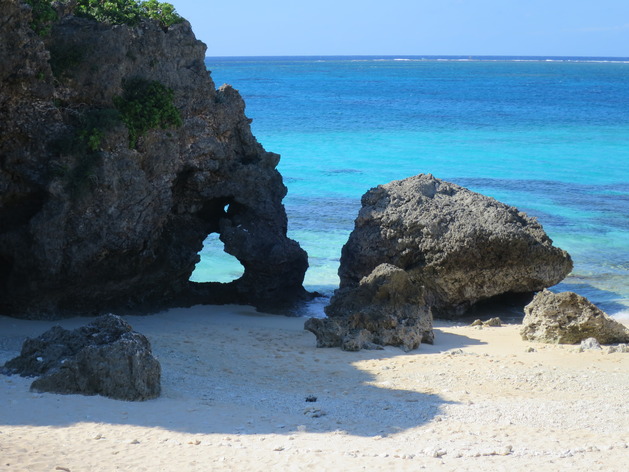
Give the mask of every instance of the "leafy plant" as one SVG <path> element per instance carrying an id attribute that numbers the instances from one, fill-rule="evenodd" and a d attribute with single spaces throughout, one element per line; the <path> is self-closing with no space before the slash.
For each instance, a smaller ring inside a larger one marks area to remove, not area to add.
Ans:
<path id="1" fill-rule="evenodd" d="M 52 145 L 51 150 L 59 154 L 74 156 L 75 162 L 72 168 L 53 163 L 51 169 L 52 174 L 66 179 L 66 188 L 75 198 L 83 195 L 90 186 L 96 182 L 97 178 L 95 172 L 96 166 L 100 157 L 99 151 L 101 150 L 102 140 L 108 130 L 121 123 L 120 115 L 116 109 L 92 109 L 77 116 L 74 131 L 59 138 Z"/>
<path id="2" fill-rule="evenodd" d="M 138 139 L 151 129 L 159 127 L 164 128 L 171 126 L 181 126 L 182 120 L 179 112 L 173 103 L 174 92 L 157 81 L 151 81 L 140 78 L 135 78 L 124 81 L 123 86 L 123 95 L 114 98 L 114 103 L 129 131 L 129 144 L 130 148 L 136 148 Z"/>
<path id="3" fill-rule="evenodd" d="M 142 18 L 150 18 L 159 21 L 162 26 L 166 28 L 182 21 L 182 17 L 178 15 L 173 5 L 152 0 L 145 1 L 139 0 L 79 0 L 75 11 L 76 15 L 92 18 L 98 21 L 113 24 L 124 24 L 132 26 L 136 25 L 140 22 Z"/>
<path id="4" fill-rule="evenodd" d="M 157 20 L 164 27 L 168 27 L 183 21 L 183 18 L 176 12 L 175 8 L 172 4 L 159 2 L 156 0 L 149 0 L 144 2 L 140 2 L 140 6 L 146 17 Z"/>
<path id="5" fill-rule="evenodd" d="M 111 129 L 122 121 L 119 112 L 114 109 L 96 109 L 84 114 L 80 120 L 81 124 L 78 133 L 78 137 L 84 147 L 90 152 L 96 152 L 100 150 L 101 146 L 101 141 L 106 131 Z"/>
<path id="6" fill-rule="evenodd" d="M 114 24 L 121 24 L 134 25 L 138 24 L 141 19 L 139 4 L 137 0 L 114 0 L 110 1 L 100 0 L 79 0 L 75 10 L 75 15 L 91 18 L 100 22 L 104 22 Z"/>
<path id="7" fill-rule="evenodd" d="M 50 32 L 52 25 L 52 23 L 58 19 L 56 11 L 52 8 L 50 0 L 25 0 L 26 3 L 32 7 L 32 19 L 30 25 L 33 30 L 40 36 L 47 36 Z"/>
<path id="8" fill-rule="evenodd" d="M 167 28 L 184 20 L 176 11 L 174 5 L 154 0 L 78 0 L 74 12 L 78 16 L 88 17 L 104 23 L 117 24 L 136 25 L 144 18 L 156 19 L 163 28 Z M 32 7 L 32 18 L 31 27 L 38 35 L 45 36 L 49 34 L 53 22 L 59 18 L 52 6 L 54 0 L 23 0 Z"/>
<path id="9" fill-rule="evenodd" d="M 56 140 L 53 144 L 52 150 L 58 154 L 73 155 L 82 155 L 96 152 L 100 150 L 101 146 L 101 141 L 107 131 L 110 130 L 122 122 L 119 112 L 114 109 L 93 109 L 80 114 L 73 119 L 73 131 Z"/>

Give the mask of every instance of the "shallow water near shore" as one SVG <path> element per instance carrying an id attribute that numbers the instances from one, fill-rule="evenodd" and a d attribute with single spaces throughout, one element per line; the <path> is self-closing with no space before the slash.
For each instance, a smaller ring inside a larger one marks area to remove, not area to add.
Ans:
<path id="1" fill-rule="evenodd" d="M 538 218 L 555 244 L 571 253 L 575 265 L 573 273 L 555 289 L 576 291 L 616 317 L 629 317 L 629 106 L 629 64 L 626 60 L 519 58 L 318 58 L 207 58 L 206 63 L 217 86 L 227 82 L 239 90 L 245 100 L 254 133 L 267 150 L 282 154 L 279 167 L 289 191 L 285 204 L 289 219 L 289 236 L 298 241 L 308 253 L 310 266 L 305 282 L 306 288 L 330 294 L 338 284 L 337 272 L 341 248 L 348 238 L 363 195 L 370 187 L 425 172 L 493 197 Z M 192 279 L 227 281 L 239 276 L 242 267 L 223 252 L 221 244 L 208 242 Z M 324 303 L 315 301 L 308 314 L 320 314 Z"/>

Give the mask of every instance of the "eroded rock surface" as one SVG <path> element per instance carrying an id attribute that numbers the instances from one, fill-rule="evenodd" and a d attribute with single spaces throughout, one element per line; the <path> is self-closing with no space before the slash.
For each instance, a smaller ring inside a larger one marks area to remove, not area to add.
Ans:
<path id="1" fill-rule="evenodd" d="M 547 343 L 572 344 L 578 344 L 590 338 L 594 338 L 601 344 L 625 343 L 629 342 L 629 328 L 614 320 L 584 297 L 572 292 L 553 293 L 545 289 L 536 295 L 532 302 L 525 307 L 525 315 L 521 332 L 522 339 Z"/>
<path id="2" fill-rule="evenodd" d="M 461 315 L 474 303 L 502 294 L 532 292 L 557 284 L 572 270 L 572 260 L 566 252 L 554 246 L 538 222 L 512 207 L 454 184 L 437 179 L 428 173 L 372 188 L 362 197 L 362 207 L 355 222 L 355 227 L 342 251 L 339 273 L 341 291 L 358 286 L 362 278 L 367 276 L 380 264 L 391 264 L 406 272 L 413 290 L 421 290 L 426 305 L 431 307 L 435 316 L 450 317 Z"/>
<path id="3" fill-rule="evenodd" d="M 121 318 L 110 314 L 98 318 L 89 324 L 76 330 L 68 331 L 58 326 L 53 328 L 36 338 L 30 338 L 25 341 L 19 356 L 7 362 L 3 369 L 5 373 L 39 377 L 30 385 L 33 391 L 66 394 L 100 395 L 116 399 L 134 401 L 151 399 L 159 396 L 161 389 L 161 366 L 152 354 L 150 344 L 145 336 L 132 330 L 132 327 Z"/>
<path id="4" fill-rule="evenodd" d="M 306 296 L 302 283 L 307 264 L 306 252 L 286 236 L 287 220 L 282 200 L 287 191 L 276 168 L 280 156 L 264 150 L 252 135 L 243 100 L 235 89 L 223 85 L 217 91 L 204 63 L 205 45 L 196 39 L 187 21 L 167 27 L 147 19 L 137 26 L 111 25 L 72 16 L 71 3 L 46 37 L 37 35 L 31 27 L 31 8 L 16 0 L 0 0 L 2 24 L 0 31 L 0 273 L 0 314 L 30 318 L 52 318 L 63 314 L 147 311 L 165 307 L 204 303 L 246 303 L 268 309 Z M 152 128 L 132 146 L 127 125 L 114 118 L 114 98 L 123 95 L 124 84 L 135 78 L 159 82 L 174 93 L 173 103 L 181 117 L 182 125 Z M 230 284 L 191 284 L 189 280 L 206 236 L 218 232 L 228 251 L 244 265 L 244 276 Z"/>
<path id="5" fill-rule="evenodd" d="M 433 343 L 433 338 L 431 309 L 426 307 L 422 295 L 422 287 L 416 287 L 404 270 L 389 264 L 381 264 L 359 282 L 356 287 L 348 287 L 337 290 L 329 305 L 325 309 L 328 319 L 310 319 L 305 324 L 305 328 L 316 335 L 318 347 L 340 347 L 344 350 L 377 349 L 385 345 L 399 346 L 407 351 L 417 348 L 421 342 Z"/>

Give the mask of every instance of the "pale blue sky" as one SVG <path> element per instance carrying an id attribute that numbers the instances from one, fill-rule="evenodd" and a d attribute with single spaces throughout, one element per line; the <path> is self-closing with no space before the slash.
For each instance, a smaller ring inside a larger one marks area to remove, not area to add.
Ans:
<path id="1" fill-rule="evenodd" d="M 529 55 L 552 56 L 629 56 L 629 0 L 333 0 L 223 0 L 213 1 L 171 0 L 180 14 L 190 21 L 198 38 L 208 44 L 207 56 L 312 55 Z"/>

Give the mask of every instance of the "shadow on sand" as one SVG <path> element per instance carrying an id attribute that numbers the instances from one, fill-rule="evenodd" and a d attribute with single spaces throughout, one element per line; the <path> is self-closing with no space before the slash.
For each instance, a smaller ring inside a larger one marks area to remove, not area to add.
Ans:
<path id="1" fill-rule="evenodd" d="M 436 342 L 409 353 L 390 347 L 380 351 L 343 352 L 338 349 L 316 349 L 313 335 L 302 330 L 303 319 L 266 316 L 257 316 L 252 313 L 218 320 L 190 310 L 172 310 L 166 313 L 145 317 L 127 317 L 135 329 L 147 335 L 162 366 L 162 397 L 146 402 L 122 402 L 100 397 L 73 395 L 36 394 L 28 392 L 31 379 L 0 376 L 0 391 L 4 405 L 0 425 L 21 425 L 62 427 L 83 422 L 138 426 L 197 434 L 290 434 L 298 431 L 317 432 L 339 432 L 368 437 L 391 435 L 432 421 L 447 401 L 425 388 L 430 382 L 430 371 L 420 376 L 415 370 L 405 368 L 410 363 L 421 363 L 423 356 L 480 343 L 473 339 L 436 330 Z M 20 329 L 4 330 L 4 325 L 24 325 L 24 332 L 33 332 L 26 324 L 33 322 L 0 317 L 0 364 L 18 354 L 16 347 Z M 84 324 L 74 319 L 61 322 L 66 328 Z M 402 383 L 411 390 L 396 387 Z"/>

